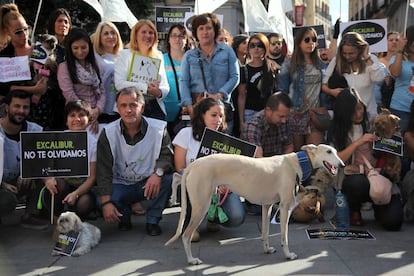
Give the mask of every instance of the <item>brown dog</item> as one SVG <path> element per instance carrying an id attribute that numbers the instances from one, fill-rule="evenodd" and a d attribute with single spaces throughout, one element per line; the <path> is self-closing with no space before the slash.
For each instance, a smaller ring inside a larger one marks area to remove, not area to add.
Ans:
<path id="1" fill-rule="evenodd" d="M 305 187 L 301 186 L 296 199 L 298 204 L 297 204 L 292 212 L 293 219 L 297 222 L 308 223 L 312 221 L 317 218 L 320 222 L 324 222 L 324 218 L 323 211 L 325 207 L 325 203 L 326 201 L 324 193 L 328 187 L 332 186 L 334 178 L 326 170 L 322 169 L 317 169 L 315 173 L 311 176 L 311 180 L 310 185 Z"/>
<path id="2" fill-rule="evenodd" d="M 375 133 L 378 137 L 390 139 L 394 135 L 400 135 L 399 126 L 400 117 L 394 115 L 387 109 L 381 109 L 381 111 L 373 120 L 371 124 L 371 132 Z M 393 183 L 397 183 L 400 179 L 401 165 L 401 160 L 399 156 L 390 153 L 382 152 L 378 159 L 381 164 L 382 162 L 382 173 L 388 177 Z"/>

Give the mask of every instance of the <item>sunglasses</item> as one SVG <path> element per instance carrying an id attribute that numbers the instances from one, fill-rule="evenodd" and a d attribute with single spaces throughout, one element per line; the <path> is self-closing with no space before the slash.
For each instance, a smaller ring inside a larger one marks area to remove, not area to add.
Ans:
<path id="1" fill-rule="evenodd" d="M 283 42 L 281 41 L 273 41 L 275 42 L 270 42 L 270 45 L 274 46 L 277 45 L 282 45 Z"/>
<path id="2" fill-rule="evenodd" d="M 16 31 L 15 31 L 14 35 L 19 36 L 23 34 L 23 33 L 27 33 L 28 32 L 28 28 L 22 28 L 24 29 L 20 29 Z"/>
<path id="3" fill-rule="evenodd" d="M 312 41 L 314 44 L 317 40 L 317 38 L 315 37 L 310 38 L 312 37 L 306 37 L 303 41 L 306 43 L 309 43 L 312 39 Z"/>
<path id="4" fill-rule="evenodd" d="M 265 47 L 265 45 L 263 43 L 259 42 L 257 43 L 249 43 L 249 48 L 252 49 L 257 47 L 260 48 L 264 49 Z"/>

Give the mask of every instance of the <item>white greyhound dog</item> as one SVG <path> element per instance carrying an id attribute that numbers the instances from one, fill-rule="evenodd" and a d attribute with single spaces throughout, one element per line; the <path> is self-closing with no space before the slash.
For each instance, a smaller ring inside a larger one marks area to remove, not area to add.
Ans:
<path id="1" fill-rule="evenodd" d="M 214 154 L 196 160 L 186 168 L 182 177 L 181 188 L 181 211 L 176 233 L 165 245 L 169 245 L 178 239 L 181 234 L 186 215 L 187 193 L 192 206 L 191 218 L 182 238 L 187 258 L 188 264 L 202 264 L 201 259 L 192 257 L 191 248 L 191 237 L 204 218 L 209 208 L 212 196 L 219 184 L 228 188 L 233 192 L 253 203 L 262 205 L 262 239 L 265 253 L 274 253 L 275 249 L 269 246 L 269 224 L 272 204 L 279 202 L 281 230 L 281 245 L 287 259 L 296 259 L 297 255 L 288 249 L 288 230 L 289 210 L 295 204 L 296 186 L 300 180 L 309 177 L 313 168 L 325 167 L 331 174 L 336 175 L 338 166 L 345 166 L 333 147 L 321 144 L 317 146 L 313 145 L 305 145 L 300 152 L 261 158 L 253 158 L 244 156 L 228 154 Z"/>

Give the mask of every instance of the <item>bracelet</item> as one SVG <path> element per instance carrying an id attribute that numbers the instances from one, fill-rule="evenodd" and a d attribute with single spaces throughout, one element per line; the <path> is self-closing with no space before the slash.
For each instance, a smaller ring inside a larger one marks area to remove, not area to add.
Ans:
<path id="1" fill-rule="evenodd" d="M 101 208 L 108 204 L 114 204 L 112 200 L 109 200 L 101 204 Z"/>

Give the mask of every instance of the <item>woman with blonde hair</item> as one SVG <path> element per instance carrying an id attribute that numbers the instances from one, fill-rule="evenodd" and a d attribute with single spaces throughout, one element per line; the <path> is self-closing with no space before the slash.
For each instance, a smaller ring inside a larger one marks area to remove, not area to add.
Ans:
<path id="1" fill-rule="evenodd" d="M 6 57 L 10 58 L 26 56 L 28 62 L 32 48 L 29 42 L 30 34 L 30 30 L 23 15 L 19 11 L 17 5 L 13 4 L 6 4 L 1 6 L 0 7 L 0 41 L 6 40 L 8 43 L 6 47 L 0 52 L 0 57 Z M 26 81 L 24 80 L 0 82 L 0 104 L 11 90 L 22 90 L 32 94 L 40 96 L 46 93 L 47 87 L 47 77 L 42 77 L 33 85 L 31 80 Z M 3 110 L 0 106 L 0 116 L 2 116 Z"/>
<path id="2" fill-rule="evenodd" d="M 108 21 L 99 23 L 95 32 L 91 37 L 96 60 L 100 68 L 106 95 L 106 99 L 104 109 L 98 119 L 100 123 L 109 123 L 119 118 L 119 114 L 114 110 L 115 106 L 115 101 L 117 90 L 115 87 L 114 77 L 115 63 L 119 53 L 123 48 L 123 43 L 118 29 L 112 22 Z"/>
<path id="3" fill-rule="evenodd" d="M 143 115 L 154 118 L 164 120 L 166 112 L 163 100 L 169 93 L 169 87 L 166 75 L 162 53 L 157 50 L 158 42 L 158 34 L 155 25 L 149 20 L 145 19 L 141 19 L 133 27 L 130 34 L 130 44 L 128 49 L 121 51 L 115 64 L 115 85 L 118 90 L 132 86 L 143 92 L 146 100 L 145 110 Z M 151 75 L 145 75 L 149 68 L 148 60 L 141 59 L 143 64 L 140 64 L 140 71 L 133 69 L 135 60 L 142 56 L 151 58 L 152 65 L 159 64 L 159 72 Z"/>
<path id="4" fill-rule="evenodd" d="M 348 86 L 356 89 L 360 94 L 363 101 L 367 106 L 368 113 L 370 119 L 374 118 L 377 114 L 377 106 L 375 98 L 374 87 L 375 83 L 383 80 L 385 76 L 384 65 L 379 62 L 377 57 L 369 53 L 369 45 L 360 34 L 353 32 L 349 32 L 344 34 L 338 47 L 336 58 L 332 59 L 327 69 L 322 82 L 322 91 L 336 98 L 343 89 L 343 87 L 333 88 L 329 88 L 328 83 L 329 79 L 334 73 L 345 78 Z"/>
<path id="5" fill-rule="evenodd" d="M 248 41 L 248 46 L 247 65 L 241 69 L 241 79 L 240 84 L 238 87 L 238 106 L 240 125 L 241 129 L 243 129 L 246 122 L 250 120 L 256 113 L 264 109 L 266 103 L 269 96 L 277 90 L 277 77 L 279 66 L 268 58 L 269 48 L 269 42 L 266 36 L 260 33 L 258 33 L 251 36 Z"/>

